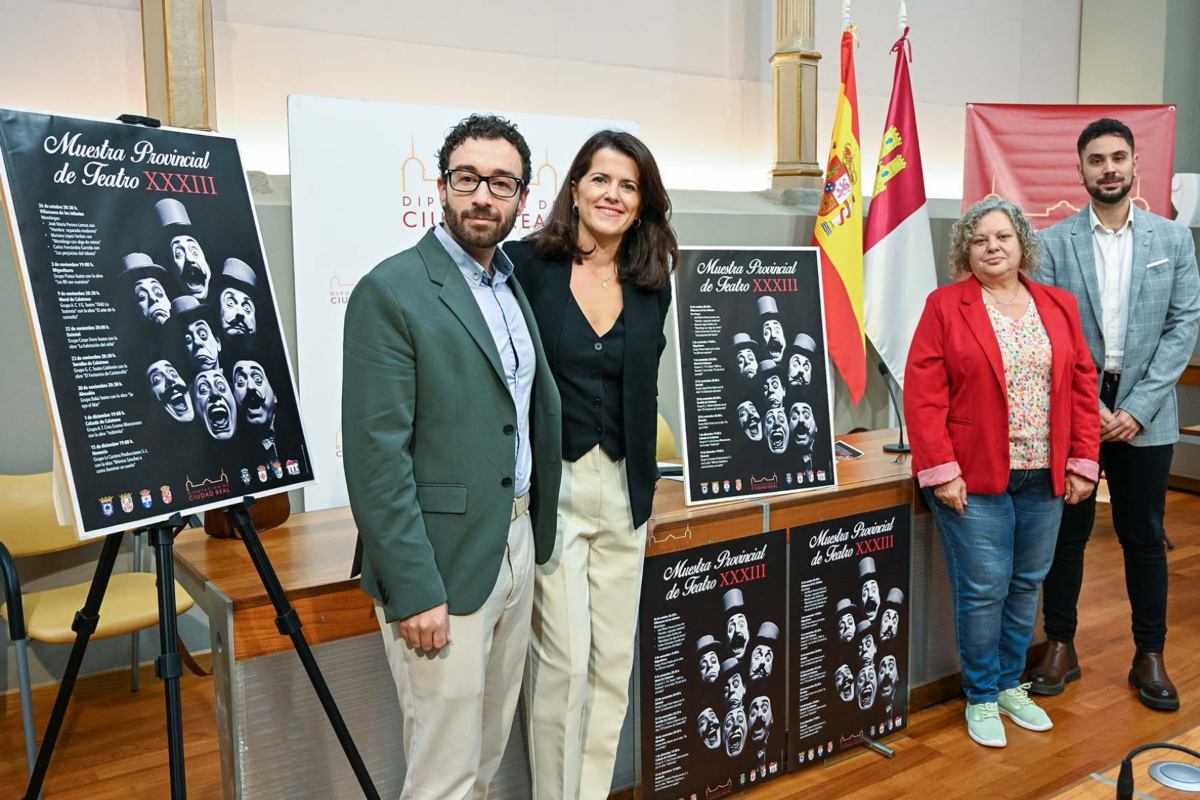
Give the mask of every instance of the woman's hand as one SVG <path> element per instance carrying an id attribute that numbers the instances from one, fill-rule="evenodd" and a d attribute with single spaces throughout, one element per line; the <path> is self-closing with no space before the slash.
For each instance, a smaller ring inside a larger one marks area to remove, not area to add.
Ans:
<path id="1" fill-rule="evenodd" d="M 938 500 L 952 509 L 959 515 L 963 514 L 968 503 L 966 486 L 963 477 L 959 476 L 934 488 L 934 495 Z"/>
<path id="2" fill-rule="evenodd" d="M 1064 501 L 1066 504 L 1073 505 L 1077 504 L 1088 498 L 1096 486 L 1095 482 L 1077 474 L 1072 472 L 1067 472 L 1066 479 Z"/>

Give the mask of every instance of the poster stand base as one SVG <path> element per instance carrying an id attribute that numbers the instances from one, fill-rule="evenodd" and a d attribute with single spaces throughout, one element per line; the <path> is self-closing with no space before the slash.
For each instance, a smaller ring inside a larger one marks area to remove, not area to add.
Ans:
<path id="1" fill-rule="evenodd" d="M 166 704 L 171 800 L 186 800 L 181 702 L 179 679 L 182 673 L 182 660 L 178 651 L 173 548 L 174 539 L 187 523 L 177 513 L 164 522 L 141 529 L 135 533 L 146 532 L 156 554 L 157 590 L 161 652 L 155 663 L 156 676 L 164 681 Z M 97 628 L 101 606 L 125 532 L 118 532 L 106 536 L 85 604 L 75 617 L 72 627 L 76 636 L 27 788 L 23 800 L 38 800 L 89 640 Z"/>
<path id="2" fill-rule="evenodd" d="M 182 674 L 182 660 L 178 651 L 173 547 L 174 539 L 189 523 L 176 513 L 166 521 L 137 531 L 146 531 L 155 550 L 161 654 L 155 661 L 155 674 L 164 681 L 166 704 L 171 800 L 186 800 L 182 714 L 179 681 Z M 238 530 L 266 591 L 278 615 L 275 622 L 280 634 L 289 636 L 367 800 L 380 800 L 379 795 L 301 629 L 302 624 L 277 577 L 249 514 L 255 498 L 248 496 L 226 510 L 232 526 Z M 98 624 L 100 609 L 125 532 L 117 532 L 106 537 L 85 604 L 76 615 L 72 628 L 76 637 L 23 800 L 39 800 L 41 791 L 88 643 Z"/>
<path id="3" fill-rule="evenodd" d="M 865 747 L 889 759 L 895 758 L 895 750 L 889 746 L 869 737 L 864 736 L 862 742 Z"/>

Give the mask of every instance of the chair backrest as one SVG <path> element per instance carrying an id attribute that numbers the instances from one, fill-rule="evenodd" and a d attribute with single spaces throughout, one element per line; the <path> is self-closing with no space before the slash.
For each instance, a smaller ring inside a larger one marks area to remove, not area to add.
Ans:
<path id="1" fill-rule="evenodd" d="M 675 437 L 663 415 L 659 412 L 657 420 L 656 459 L 661 460 L 671 460 L 679 457 L 677 445 Z"/>
<path id="2" fill-rule="evenodd" d="M 24 475 L 0 475 L 0 539 L 14 557 L 35 555 L 68 549 L 82 544 L 72 526 L 58 525 L 53 500 L 53 472 Z"/>

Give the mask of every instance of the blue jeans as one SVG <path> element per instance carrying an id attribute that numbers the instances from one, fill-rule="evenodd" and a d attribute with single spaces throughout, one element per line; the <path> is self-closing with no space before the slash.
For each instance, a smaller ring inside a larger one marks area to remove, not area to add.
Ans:
<path id="1" fill-rule="evenodd" d="M 939 530 L 947 562 L 954 603 L 956 635 L 965 692 L 969 703 L 995 702 L 1000 691 L 1019 685 L 1034 627 L 1040 586 L 1052 562 L 1063 506 L 1062 498 L 1053 496 L 1049 470 L 1012 470 L 1007 491 L 999 495 L 970 494 L 962 517 L 936 499 L 931 488 L 923 489 Z"/>

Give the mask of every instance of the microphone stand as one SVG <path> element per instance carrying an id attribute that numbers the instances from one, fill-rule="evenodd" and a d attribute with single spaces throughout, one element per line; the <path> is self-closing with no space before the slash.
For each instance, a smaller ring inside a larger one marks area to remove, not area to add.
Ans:
<path id="1" fill-rule="evenodd" d="M 904 425 L 902 412 L 892 386 L 891 374 L 885 363 L 881 361 L 878 365 L 878 369 L 885 383 L 893 409 L 896 413 L 899 425 L 899 443 L 885 444 L 882 449 L 886 452 L 904 454 L 911 452 L 911 448 L 904 440 Z"/>

